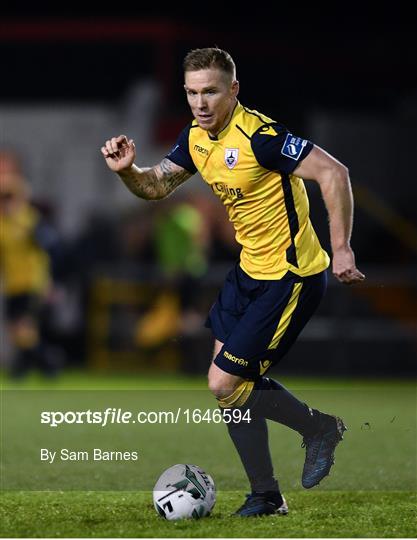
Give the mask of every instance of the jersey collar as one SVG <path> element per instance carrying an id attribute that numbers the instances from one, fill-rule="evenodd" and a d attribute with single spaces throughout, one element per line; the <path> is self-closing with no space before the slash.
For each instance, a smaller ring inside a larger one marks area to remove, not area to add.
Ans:
<path id="1" fill-rule="evenodd" d="M 234 121 L 238 115 L 243 109 L 243 107 L 238 100 L 237 100 L 231 117 L 228 123 L 216 136 L 212 136 L 207 132 L 208 137 L 212 141 L 216 141 L 226 136 L 234 123 Z"/>

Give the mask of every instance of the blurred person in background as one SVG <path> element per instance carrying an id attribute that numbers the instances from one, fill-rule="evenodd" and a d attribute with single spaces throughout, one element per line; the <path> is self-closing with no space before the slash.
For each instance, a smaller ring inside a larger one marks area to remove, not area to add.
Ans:
<path id="1" fill-rule="evenodd" d="M 208 264 L 206 250 L 208 231 L 203 217 L 196 206 L 190 200 L 184 199 L 173 202 L 169 200 L 159 208 L 154 218 L 153 243 L 156 263 L 163 274 L 165 286 L 161 286 L 156 294 L 152 308 L 141 318 L 136 334 L 138 344 L 144 346 L 162 343 L 179 335 L 184 336 L 192 335 L 201 328 L 202 320 L 198 309 L 201 287 L 199 286 L 200 280 L 206 273 Z"/>
<path id="2" fill-rule="evenodd" d="M 334 462 L 334 452 L 346 429 L 342 419 L 308 407 L 278 382 L 265 376 L 266 371 L 286 354 L 317 308 L 325 292 L 330 258 L 322 248 L 309 218 L 309 203 L 302 178 L 316 180 L 328 210 L 333 274 L 341 283 L 350 284 L 361 282 L 365 277 L 357 268 L 350 242 L 353 220 L 353 201 L 348 170 L 343 164 L 309 141 L 290 133 L 286 127 L 258 112 L 242 106 L 237 99 L 239 89 L 234 62 L 228 53 L 217 48 L 191 50 L 184 59 L 185 91 L 194 119 L 182 132 L 172 150 L 157 166 L 140 168 L 134 164 L 136 154 L 134 141 L 122 135 L 107 140 L 101 150 L 107 164 L 136 196 L 149 200 L 163 199 L 198 171 L 224 204 L 235 229 L 237 242 L 242 246 L 240 260 L 227 276 L 217 300 L 211 308 L 207 323 L 215 337 L 213 361 L 209 371 L 209 387 L 224 410 L 241 411 L 240 421 L 227 421 L 229 433 L 242 461 L 252 490 L 236 514 L 243 517 L 288 513 L 288 507 L 275 477 L 269 449 L 266 419 L 278 421 L 301 434 L 306 452 L 301 484 L 307 489 L 317 485 L 328 474 Z"/>
<path id="3" fill-rule="evenodd" d="M 45 333 L 47 326 L 48 308 L 55 299 L 53 276 L 53 266 L 57 261 L 59 246 L 58 236 L 54 228 L 43 219 L 41 214 L 31 201 L 29 185 L 23 174 L 19 158 L 15 153 L 9 150 L 0 150 L 0 268 L 1 290 L 4 300 L 5 322 L 12 354 L 10 374 L 14 377 L 23 377 L 33 368 L 39 369 L 45 376 L 53 376 L 57 374 L 63 358 L 58 357 L 48 343 Z"/>

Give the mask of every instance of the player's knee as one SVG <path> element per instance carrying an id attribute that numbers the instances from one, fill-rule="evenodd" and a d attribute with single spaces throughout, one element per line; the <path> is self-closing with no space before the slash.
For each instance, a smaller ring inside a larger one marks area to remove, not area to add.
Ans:
<path id="1" fill-rule="evenodd" d="M 233 393 L 237 385 L 233 381 L 226 377 L 224 378 L 213 377 L 209 377 L 209 381 L 208 383 L 209 389 L 214 396 L 218 399 L 223 399 Z"/>
<path id="2" fill-rule="evenodd" d="M 208 385 L 209 389 L 212 393 L 217 399 L 223 399 L 232 394 L 240 383 L 240 378 L 225 372 L 219 368 L 214 364 L 211 365 L 208 376 Z"/>
<path id="3" fill-rule="evenodd" d="M 220 407 L 223 408 L 232 408 L 244 406 L 252 393 L 254 386 L 254 381 L 245 379 L 234 375 L 229 374 L 223 371 L 214 364 L 212 364 L 209 373 L 209 388 L 217 399 Z"/>

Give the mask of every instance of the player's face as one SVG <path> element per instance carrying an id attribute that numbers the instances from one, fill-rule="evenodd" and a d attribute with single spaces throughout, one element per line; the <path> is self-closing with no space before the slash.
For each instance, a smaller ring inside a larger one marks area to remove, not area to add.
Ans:
<path id="1" fill-rule="evenodd" d="M 197 71 L 187 71 L 185 74 L 185 88 L 187 99 L 193 114 L 199 125 L 203 129 L 214 135 L 220 132 L 229 120 L 235 105 L 240 83 L 232 80 L 230 76 L 218 69 L 206 69 Z"/>
<path id="2" fill-rule="evenodd" d="M 1 171 L 0 201 L 0 214 L 12 214 L 18 210 L 24 204 L 26 197 L 25 198 L 24 180 L 16 173 L 5 171 L 6 172 Z"/>

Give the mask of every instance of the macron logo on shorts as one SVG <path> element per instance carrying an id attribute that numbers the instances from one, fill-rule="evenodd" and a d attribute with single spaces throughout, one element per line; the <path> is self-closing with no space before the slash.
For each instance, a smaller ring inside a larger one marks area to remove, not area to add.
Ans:
<path id="1" fill-rule="evenodd" d="M 294 160 L 298 160 L 302 152 L 308 141 L 292 135 L 292 134 L 288 133 L 285 140 L 284 144 L 281 150 L 281 154 Z"/>
<path id="2" fill-rule="evenodd" d="M 248 366 L 248 361 L 247 361 L 242 358 L 238 358 L 226 351 L 224 351 L 224 357 L 233 362 L 239 365 L 246 367 Z"/>

